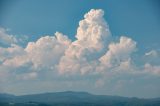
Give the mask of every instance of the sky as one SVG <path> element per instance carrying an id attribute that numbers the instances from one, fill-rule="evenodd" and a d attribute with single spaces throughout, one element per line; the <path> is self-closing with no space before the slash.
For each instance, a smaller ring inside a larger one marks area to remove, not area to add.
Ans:
<path id="1" fill-rule="evenodd" d="M 68 1 L 64 0 L 16 0 L 12 1 L 8 0 L 1 0 L 0 3 L 0 92 L 18 95 L 48 92 L 65 91 L 69 90 L 72 91 L 84 91 L 96 94 L 117 95 L 121 96 L 149 98 L 160 97 L 160 45 L 159 41 L 160 37 L 160 13 L 159 8 L 160 2 L 157 0 L 118 0 L 94 0 L 90 1 L 72 0 Z"/>

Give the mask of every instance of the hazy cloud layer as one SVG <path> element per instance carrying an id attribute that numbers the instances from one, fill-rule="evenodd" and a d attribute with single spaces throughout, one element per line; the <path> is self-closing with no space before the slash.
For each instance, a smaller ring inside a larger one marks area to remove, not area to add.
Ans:
<path id="1" fill-rule="evenodd" d="M 35 42 L 28 42 L 27 46 L 23 47 L 17 43 L 20 41 L 12 35 L 7 34 L 5 30 L 1 28 L 0 31 L 0 44 L 11 45 L 7 47 L 1 46 L 0 49 L 0 84 L 5 85 L 5 83 L 14 81 L 17 82 L 22 81 L 40 79 L 37 81 L 46 81 L 51 82 L 56 80 L 57 84 L 62 82 L 69 81 L 68 88 L 69 89 L 71 85 L 74 89 L 75 81 L 79 81 L 81 87 L 85 89 L 85 86 L 89 83 L 95 88 L 100 87 L 104 88 L 110 86 L 110 88 L 115 88 L 114 90 L 118 92 L 120 90 L 128 84 L 135 84 L 138 80 L 139 77 L 149 80 L 156 76 L 158 79 L 160 76 L 160 66 L 159 62 L 160 58 L 158 51 L 153 50 L 144 54 L 144 61 L 142 65 L 139 65 L 134 62 L 132 54 L 137 52 L 137 42 L 130 38 L 122 36 L 117 40 L 112 36 L 107 23 L 103 17 L 104 11 L 100 9 L 96 10 L 92 9 L 84 15 L 84 19 L 79 22 L 79 27 L 77 28 L 76 41 L 71 41 L 67 36 L 62 34 L 63 33 L 56 32 L 54 36 L 45 36 L 40 38 Z M 113 80 L 115 85 L 110 85 Z M 6 88 L 4 85 L 4 90 Z"/>

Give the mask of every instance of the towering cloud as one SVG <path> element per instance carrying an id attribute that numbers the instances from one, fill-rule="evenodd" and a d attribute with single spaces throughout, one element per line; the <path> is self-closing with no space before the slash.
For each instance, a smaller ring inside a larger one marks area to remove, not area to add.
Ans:
<path id="1" fill-rule="evenodd" d="M 84 73 L 86 69 L 89 70 L 93 70 L 94 66 L 92 63 L 93 62 L 97 60 L 105 53 L 107 49 L 107 45 L 109 42 L 111 34 L 108 26 L 106 22 L 103 17 L 104 13 L 102 9 L 96 10 L 93 9 L 84 15 L 84 19 L 79 22 L 79 28 L 78 26 L 76 37 L 78 39 L 71 43 L 71 44 L 67 50 L 65 51 L 65 55 L 62 57 L 59 65 L 58 68 L 61 74 L 62 73 L 69 72 L 74 73 L 78 71 L 81 73 Z"/>
<path id="2" fill-rule="evenodd" d="M 0 82 L 4 82 L 10 80 L 12 83 L 12 79 L 17 80 L 25 80 L 40 79 L 41 81 L 46 80 L 49 78 L 48 82 L 52 82 L 54 80 L 60 79 L 62 80 L 66 78 L 65 76 L 69 76 L 70 82 L 77 80 L 83 81 L 87 83 L 86 81 L 93 82 L 93 86 L 105 86 L 111 80 L 115 81 L 117 77 L 121 80 L 126 80 L 121 82 L 129 83 L 135 81 L 126 82 L 129 81 L 124 78 L 130 77 L 145 76 L 160 76 L 160 70 L 159 65 L 152 65 L 153 62 L 145 63 L 145 62 L 141 65 L 136 64 L 132 58 L 132 54 L 137 50 L 136 43 L 133 39 L 123 36 L 119 37 L 118 41 L 112 36 L 106 21 L 103 17 L 104 11 L 100 9 L 92 9 L 84 15 L 84 19 L 79 22 L 79 26 L 77 30 L 76 37 L 77 38 L 75 41 L 71 41 L 67 36 L 62 34 L 63 33 L 56 32 L 54 36 L 45 36 L 40 38 L 34 42 L 29 42 L 24 48 L 17 44 L 18 40 L 11 35 L 7 34 L 4 29 L 0 29 L 0 44 L 5 42 L 11 45 L 7 47 L 1 46 L 0 49 Z M 145 54 L 146 57 L 155 58 L 159 57 L 158 52 L 152 51 Z"/>

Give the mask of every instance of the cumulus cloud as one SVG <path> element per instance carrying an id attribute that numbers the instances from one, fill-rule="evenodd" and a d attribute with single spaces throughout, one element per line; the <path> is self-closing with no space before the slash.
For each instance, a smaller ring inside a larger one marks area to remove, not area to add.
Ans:
<path id="1" fill-rule="evenodd" d="M 148 63 L 147 62 L 144 66 L 146 72 L 148 72 L 150 74 L 157 75 L 155 76 L 160 76 L 160 66 L 152 65 Z"/>
<path id="2" fill-rule="evenodd" d="M 16 45 L 11 46 L 13 47 L 7 48 L 1 48 L 1 54 L 3 54 L 1 61 L 3 59 L 3 64 L 2 65 L 10 67 L 18 68 L 19 67 L 24 66 L 30 63 L 32 65 L 30 65 L 33 70 L 40 70 L 44 69 L 46 70 L 54 68 L 55 64 L 57 64 L 58 63 L 60 58 L 64 53 L 65 49 L 69 46 L 70 42 L 70 40 L 66 37 L 68 36 L 61 35 L 63 34 L 57 32 L 56 34 L 55 32 L 55 36 L 48 36 L 42 37 L 35 42 L 29 42 L 26 48 L 22 48 Z M 4 60 L 3 57 L 5 58 Z M 5 56 L 6 55 L 8 56 Z"/>
<path id="3" fill-rule="evenodd" d="M 29 42 L 26 48 L 25 47 L 25 51 L 26 51 L 28 56 L 27 56 L 32 62 L 34 66 L 34 68 L 38 69 L 39 68 L 46 68 L 44 69 L 49 68 L 54 68 L 55 64 L 57 64 L 62 56 L 63 56 L 65 51 L 68 47 L 71 42 L 68 38 L 67 36 L 63 35 L 62 34 L 57 32 L 56 34 L 55 32 L 55 36 L 46 36 L 39 39 L 35 42 Z"/>
<path id="4" fill-rule="evenodd" d="M 84 19 L 79 22 L 79 28 L 78 26 L 76 37 L 78 39 L 71 43 L 71 44 L 67 50 L 65 51 L 65 55 L 62 57 L 60 62 L 58 68 L 61 74 L 62 73 L 69 72 L 74 73 L 78 71 L 79 72 L 82 74 L 83 74 L 88 71 L 93 70 L 94 70 L 94 61 L 99 59 L 106 51 L 107 49 L 107 45 L 109 42 L 111 34 L 108 26 L 106 21 L 105 21 L 103 17 L 104 13 L 102 9 L 96 10 L 93 9 L 88 12 L 88 13 L 84 15 Z"/>
<path id="5" fill-rule="evenodd" d="M 7 34 L 7 32 L 4 28 L 0 28 L 0 44 L 3 45 L 8 45 L 13 44 L 18 42 L 17 38 L 15 36 Z"/>
<path id="6" fill-rule="evenodd" d="M 0 27 L 0 47 L 8 47 L 12 45 L 13 44 L 22 44 L 26 42 L 24 41 L 28 39 L 27 36 L 24 35 L 20 37 L 18 37 L 14 36 L 16 35 L 8 34 L 8 29 L 3 29 L 5 28 Z"/>
<path id="7" fill-rule="evenodd" d="M 23 48 L 17 45 L 13 44 L 11 46 L 6 48 L 2 47 L 0 47 L 0 62 L 2 62 L 9 58 L 12 58 L 19 55 L 23 54 Z"/>
<path id="8" fill-rule="evenodd" d="M 119 43 L 112 43 L 108 45 L 109 49 L 104 56 L 103 56 L 99 59 L 100 61 L 104 66 L 109 68 L 110 67 L 114 67 L 118 66 L 122 63 L 128 61 L 130 58 L 131 53 L 133 53 L 136 49 L 136 42 L 134 41 L 130 38 L 129 38 L 122 36 L 120 39 Z"/>
<path id="9" fill-rule="evenodd" d="M 160 65 L 153 65 L 149 63 L 144 62 L 141 66 L 136 64 L 133 59 L 132 54 L 136 52 L 137 48 L 137 43 L 132 39 L 128 37 L 123 36 L 119 37 L 118 41 L 112 36 L 109 27 L 107 23 L 103 17 L 104 15 L 104 11 L 100 9 L 94 10 L 96 9 L 92 9 L 84 15 L 84 19 L 80 21 L 77 30 L 76 37 L 76 41 L 71 41 L 67 36 L 62 34 L 63 33 L 56 32 L 54 36 L 44 36 L 40 38 L 34 42 L 28 42 L 27 47 L 22 47 L 16 43 L 18 40 L 11 35 L 6 34 L 5 29 L 0 29 L 0 43 L 8 42 L 6 43 L 11 45 L 8 47 L 0 47 L 0 79 L 1 81 L 8 78 L 8 77 L 12 78 L 16 78 L 16 80 L 24 80 L 35 79 L 39 77 L 53 77 L 57 78 L 57 76 L 63 79 L 66 76 L 72 80 L 75 75 L 77 79 L 89 79 L 94 82 L 93 86 L 97 87 L 100 86 L 104 86 L 111 80 L 118 78 L 122 78 L 122 80 L 129 76 L 145 75 L 147 74 L 153 76 L 160 75 Z M 155 57 L 159 56 L 157 51 L 152 50 L 144 55 L 149 56 Z M 49 72 L 50 74 L 45 74 Z M 55 72 L 51 73 L 50 72 Z"/>

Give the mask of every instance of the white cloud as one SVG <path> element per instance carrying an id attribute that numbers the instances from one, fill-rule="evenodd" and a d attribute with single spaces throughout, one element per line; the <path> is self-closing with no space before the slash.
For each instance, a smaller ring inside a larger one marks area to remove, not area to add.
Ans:
<path id="1" fill-rule="evenodd" d="M 141 65 L 136 64 L 133 59 L 132 55 L 137 49 L 137 43 L 133 39 L 123 36 L 120 37 L 119 41 L 115 41 L 113 36 L 111 34 L 109 27 L 103 17 L 104 13 L 103 10 L 99 9 L 95 10 L 91 9 L 88 13 L 84 15 L 84 19 L 79 22 L 79 26 L 77 30 L 76 40 L 72 42 L 67 36 L 60 33 L 56 32 L 54 36 L 45 36 L 40 38 L 34 42 L 29 42 L 24 48 L 17 44 L 14 44 L 18 41 L 11 35 L 6 34 L 5 30 L 3 29 L 0 30 L 0 43 L 8 42 L 11 46 L 7 47 L 0 47 L 0 78 L 1 82 L 3 82 L 11 79 L 20 80 L 32 80 L 40 77 L 42 80 L 49 77 L 50 80 L 55 79 L 50 77 L 60 77 L 59 79 L 63 80 L 68 76 L 69 81 L 80 80 L 84 81 L 86 85 L 86 79 L 89 83 L 93 81 L 93 87 L 102 87 L 108 85 L 110 80 L 118 81 L 117 79 L 123 80 L 125 82 L 128 77 L 137 77 L 138 75 L 143 76 L 147 75 L 152 76 L 160 76 L 160 66 L 151 64 L 145 62 Z M 145 56 L 158 57 L 158 52 L 153 50 L 145 54 Z M 124 85 L 120 83 L 120 88 Z"/>
<path id="2" fill-rule="evenodd" d="M 56 32 L 54 36 L 46 36 L 42 37 L 35 42 L 29 42 L 27 46 L 24 48 L 14 44 L 11 45 L 11 47 L 5 48 L 1 47 L 0 56 L 1 66 L 17 68 L 21 67 L 20 69 L 25 67 L 26 69 L 35 71 L 42 70 L 55 70 L 62 74 L 77 74 L 81 75 L 96 74 L 101 74 L 101 72 L 111 70 L 115 71 L 126 70 L 130 70 L 134 67 L 132 63 L 133 63 L 132 59 L 131 54 L 136 51 L 136 42 L 130 38 L 124 36 L 120 37 L 119 42 L 113 41 L 114 37 L 112 37 L 110 32 L 109 27 L 103 17 L 104 13 L 103 10 L 99 9 L 96 10 L 92 9 L 84 15 L 84 19 L 79 22 L 79 28 L 78 26 L 76 37 L 78 39 L 72 42 L 68 37 L 60 33 Z M 157 55 L 157 51 L 150 51 L 152 52 L 146 53 L 146 55 Z M 5 34 L 4 28 L 1 33 Z"/>
<path id="3" fill-rule="evenodd" d="M 108 26 L 106 22 L 103 17 L 104 13 L 103 10 L 99 9 L 97 10 L 91 9 L 88 13 L 84 15 L 84 19 L 79 22 L 79 26 L 77 30 L 77 36 L 76 34 L 77 41 L 76 39 L 75 44 L 87 47 L 93 47 L 95 49 L 100 50 L 102 49 L 104 45 L 107 41 L 111 34 L 110 33 L 109 27 Z"/>
<path id="4" fill-rule="evenodd" d="M 9 34 L 8 35 L 8 30 L 0 27 L 0 47 L 8 47 L 12 45 L 13 44 L 17 44 L 15 45 L 19 44 L 23 44 L 27 41 L 28 37 L 24 35 L 22 36 L 16 37 L 15 35 Z"/>
<path id="5" fill-rule="evenodd" d="M 0 28 L 0 44 L 4 45 L 8 45 L 17 43 L 18 41 L 16 37 L 12 35 L 7 34 L 7 32 L 4 28 Z"/>
<path id="6" fill-rule="evenodd" d="M 42 37 L 35 42 L 29 42 L 26 48 L 25 49 L 26 53 L 27 52 L 28 57 L 32 62 L 34 66 L 34 68 L 38 70 L 38 68 L 43 68 L 47 69 L 47 68 L 51 69 L 52 68 L 57 64 L 58 64 L 59 61 L 62 55 L 64 55 L 65 50 L 67 49 L 71 41 L 66 37 L 68 36 L 62 35 L 63 34 L 57 32 L 56 34 L 55 32 L 55 36 L 50 36 L 52 37 L 48 36 Z"/>
<path id="7" fill-rule="evenodd" d="M 63 34 L 57 32 L 56 34 L 55 32 L 55 36 L 48 36 L 42 37 L 35 42 L 29 42 L 27 46 L 24 49 L 16 45 L 10 48 L 3 48 L 2 53 L 5 55 L 10 53 L 12 57 L 2 56 L 6 58 L 3 62 L 3 65 L 10 67 L 15 67 L 17 68 L 28 64 L 29 63 L 33 65 L 32 68 L 34 70 L 41 70 L 43 69 L 48 70 L 54 68 L 56 64 L 58 64 L 60 58 L 64 53 L 65 49 L 69 46 L 70 42 L 70 41 L 65 35 L 61 35 Z"/>
<path id="8" fill-rule="evenodd" d="M 158 56 L 158 52 L 156 50 L 152 50 L 150 51 L 146 53 L 145 52 L 145 56 L 150 56 L 157 57 Z"/>
<path id="9" fill-rule="evenodd" d="M 13 44 L 12 43 L 11 47 L 3 48 L 5 47 L 0 47 L 0 63 L 2 63 L 8 59 L 16 57 L 16 56 L 24 54 L 23 48 L 17 45 Z"/>
<path id="10" fill-rule="evenodd" d="M 144 66 L 145 71 L 149 74 L 152 74 L 156 76 L 160 76 L 160 66 L 152 65 L 148 63 L 147 62 Z"/>
<path id="11" fill-rule="evenodd" d="M 105 53 L 107 49 L 107 45 L 109 42 L 111 34 L 108 26 L 106 22 L 103 17 L 104 13 L 103 10 L 100 9 L 96 10 L 93 9 L 84 15 L 84 19 L 79 22 L 79 28 L 78 26 L 76 37 L 78 39 L 71 43 L 71 44 L 67 50 L 66 49 L 65 54 L 61 59 L 60 63 L 58 67 L 60 73 L 71 72 L 69 73 L 74 73 L 78 71 L 79 73 L 83 74 L 86 72 L 94 69 L 93 65 L 95 64 L 94 61 L 98 59 L 101 55 Z"/>
<path id="12" fill-rule="evenodd" d="M 99 59 L 102 65 L 103 64 L 107 69 L 107 67 L 109 68 L 118 66 L 122 63 L 126 61 L 128 61 L 128 59 L 130 59 L 131 52 L 132 54 L 136 49 L 136 42 L 129 38 L 125 37 L 121 37 L 119 43 L 112 43 L 108 46 L 109 48 L 109 49 L 104 56 L 103 56 Z"/>
<path id="13" fill-rule="evenodd" d="M 150 51 L 145 53 L 145 56 L 144 54 L 143 59 L 144 63 L 155 64 L 156 65 L 160 65 L 160 52 L 157 50 L 152 50 Z"/>
<path id="14" fill-rule="evenodd" d="M 119 42 L 113 41 L 114 37 L 112 37 L 110 32 L 109 27 L 103 17 L 104 13 L 103 10 L 99 9 L 96 10 L 92 9 L 84 15 L 84 19 L 79 22 L 79 28 L 78 26 L 76 37 L 78 39 L 72 42 L 68 37 L 58 32 L 55 33 L 55 36 L 46 36 L 42 37 L 35 42 L 29 42 L 27 46 L 23 48 L 15 44 L 10 47 L 6 48 L 0 48 L 0 55 L 1 53 L 0 60 L 2 65 L 6 67 L 10 67 L 17 69 L 21 69 L 25 67 L 28 70 L 40 71 L 43 70 L 55 70 L 62 74 L 70 74 L 89 75 L 102 74 L 101 72 L 107 73 L 111 69 L 114 74 L 114 71 L 120 71 L 124 70 L 128 71 L 137 69 L 133 65 L 131 54 L 136 51 L 136 42 L 130 38 L 124 36 L 120 37 Z M 145 54 L 150 56 L 151 54 L 156 55 L 155 50 Z"/>

